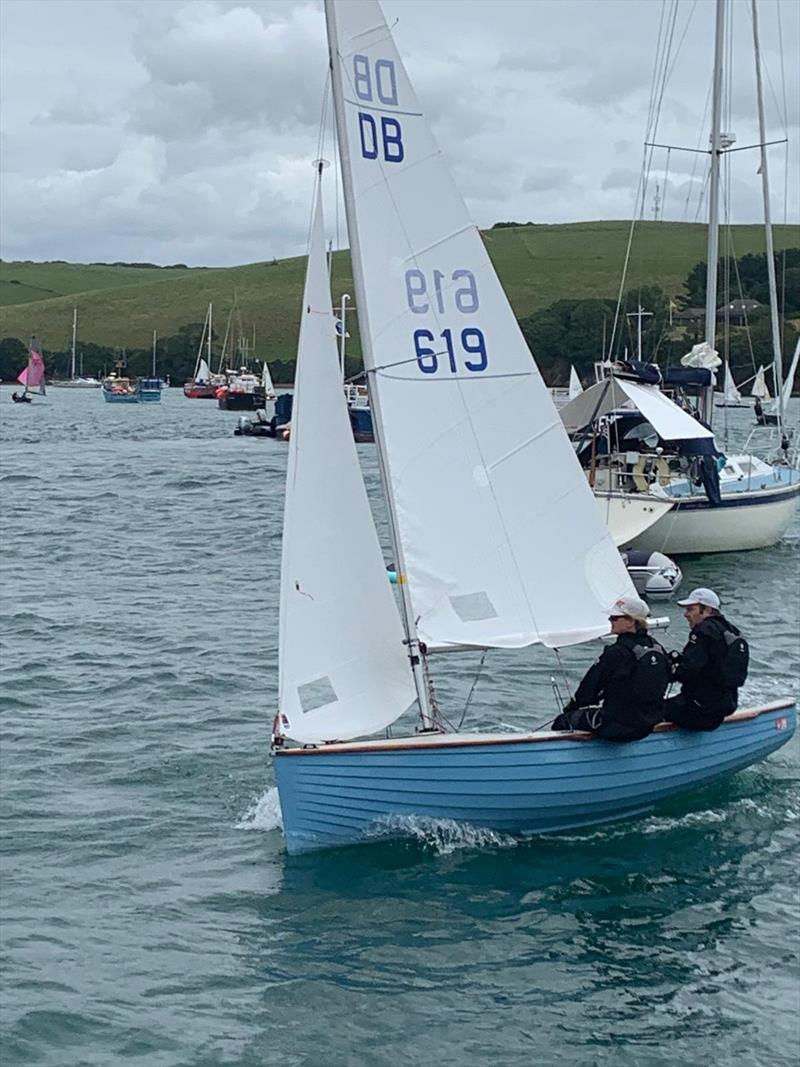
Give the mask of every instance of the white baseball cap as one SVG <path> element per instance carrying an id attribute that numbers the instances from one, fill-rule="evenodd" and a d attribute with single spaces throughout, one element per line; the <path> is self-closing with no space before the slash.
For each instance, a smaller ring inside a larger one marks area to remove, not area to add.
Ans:
<path id="1" fill-rule="evenodd" d="M 676 602 L 681 606 L 694 605 L 701 605 L 718 610 L 721 602 L 717 594 L 708 588 L 697 588 L 692 591 L 687 598 Z"/>
<path id="2" fill-rule="evenodd" d="M 627 616 L 640 621 L 646 620 L 650 613 L 649 606 L 641 599 L 635 596 L 626 596 L 618 599 L 609 611 L 609 617 L 622 616 Z"/>

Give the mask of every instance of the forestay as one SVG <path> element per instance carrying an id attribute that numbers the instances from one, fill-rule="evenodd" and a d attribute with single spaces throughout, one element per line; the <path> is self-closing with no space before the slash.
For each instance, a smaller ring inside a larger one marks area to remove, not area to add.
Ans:
<path id="1" fill-rule="evenodd" d="M 385 567 L 361 474 L 338 371 L 335 325 L 328 281 L 320 195 L 318 190 L 301 319 L 288 463 L 281 570 L 279 650 L 279 709 L 284 719 L 282 731 L 301 743 L 346 739 L 379 730 L 399 717 L 416 698 L 404 643 L 404 635 Z"/>
<path id="2" fill-rule="evenodd" d="M 557 647 L 607 632 L 607 610 L 616 598 L 633 589 L 522 335 L 482 242 L 430 133 L 376 0 L 326 0 L 339 138 L 360 322 L 376 428 L 393 498 L 408 585 L 420 636 L 436 644 L 522 646 L 539 641 Z"/>

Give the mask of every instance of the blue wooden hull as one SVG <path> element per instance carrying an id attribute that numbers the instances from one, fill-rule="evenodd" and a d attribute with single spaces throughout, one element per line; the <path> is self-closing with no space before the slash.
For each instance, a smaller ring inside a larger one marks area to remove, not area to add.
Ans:
<path id="1" fill-rule="evenodd" d="M 644 740 L 628 744 L 605 743 L 586 734 L 452 735 L 335 744 L 312 748 L 281 748 L 273 756 L 287 849 L 291 853 L 360 842 L 373 837 L 403 837 L 410 832 L 402 817 L 441 819 L 513 834 L 546 833 L 620 819 L 646 812 L 666 798 L 701 787 L 722 775 L 732 773 L 768 756 L 791 738 L 797 726 L 794 701 L 784 700 L 763 707 L 737 712 L 711 733 L 689 733 L 664 724 Z"/>
<path id="2" fill-rule="evenodd" d="M 133 394 L 113 394 L 104 388 L 102 391 L 103 397 L 106 402 L 118 404 L 130 404 L 139 402 L 139 395 L 135 393 Z"/>

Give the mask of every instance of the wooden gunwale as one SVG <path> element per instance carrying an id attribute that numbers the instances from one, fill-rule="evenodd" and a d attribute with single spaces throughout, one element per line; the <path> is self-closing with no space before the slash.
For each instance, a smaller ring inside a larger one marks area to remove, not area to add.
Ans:
<path id="1" fill-rule="evenodd" d="M 514 744 L 543 743 L 558 741 L 580 742 L 594 740 L 593 734 L 586 732 L 559 732 L 547 731 L 531 734 L 473 735 L 419 735 L 406 738 L 344 742 L 334 741 L 315 746 L 278 748 L 273 753 L 274 757 L 330 755 L 362 752 L 366 753 L 381 752 L 414 751 L 425 749 L 444 749 L 455 747 L 497 746 Z M 723 724 L 735 724 L 756 719 L 764 714 L 794 707 L 795 701 L 788 697 L 762 705 L 737 711 L 723 719 Z M 663 721 L 655 727 L 653 733 L 666 733 L 680 729 L 676 725 Z"/>

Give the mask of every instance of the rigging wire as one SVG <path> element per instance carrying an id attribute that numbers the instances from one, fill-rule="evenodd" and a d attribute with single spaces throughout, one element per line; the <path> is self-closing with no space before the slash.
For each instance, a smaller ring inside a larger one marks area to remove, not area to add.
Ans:
<path id="1" fill-rule="evenodd" d="M 461 717 L 458 724 L 458 728 L 457 732 L 461 730 L 470 704 L 482 670 L 488 649 L 484 649 L 470 689 Z"/>

